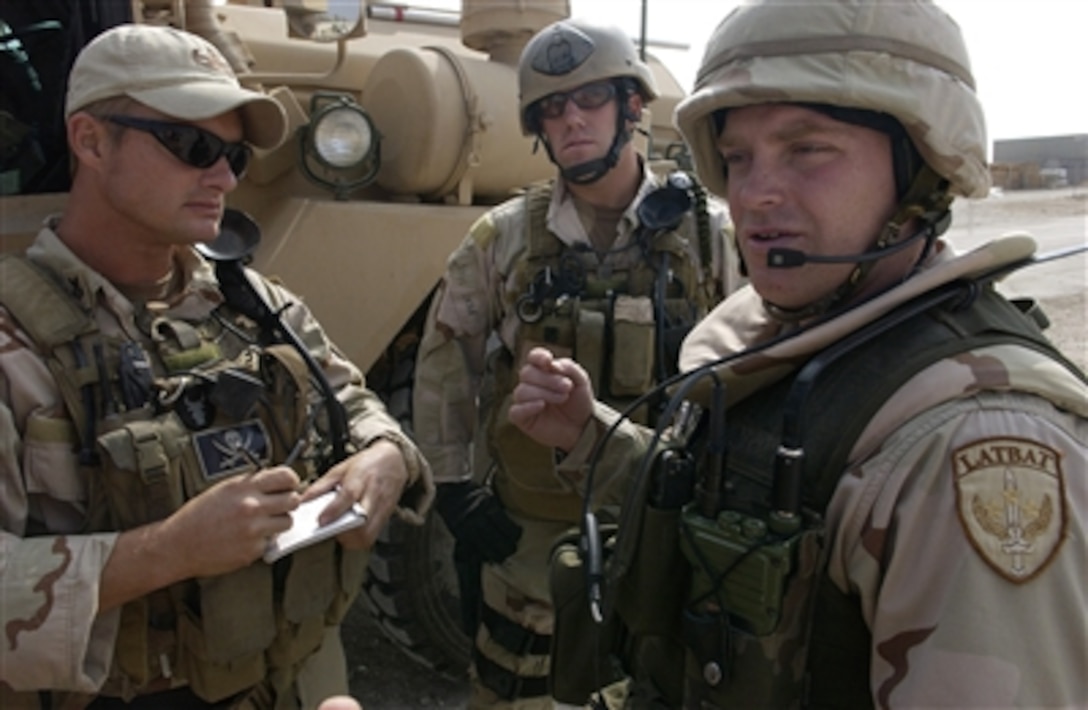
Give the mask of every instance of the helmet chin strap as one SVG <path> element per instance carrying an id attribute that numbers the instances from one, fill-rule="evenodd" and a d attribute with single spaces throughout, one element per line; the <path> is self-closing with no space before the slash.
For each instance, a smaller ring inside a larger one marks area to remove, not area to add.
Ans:
<path id="1" fill-rule="evenodd" d="M 913 268 L 922 263 L 928 255 L 936 238 L 947 230 L 951 222 L 950 206 L 953 198 L 949 191 L 947 181 L 936 173 L 927 165 L 923 165 L 889 221 L 885 225 L 877 239 L 863 254 L 887 250 L 889 255 L 894 252 L 888 248 L 901 241 L 904 225 L 917 218 L 920 227 L 905 237 L 902 241 L 910 241 L 921 238 L 925 238 L 925 245 Z M 827 313 L 848 302 L 859 290 L 881 257 L 858 262 L 845 281 L 836 289 L 826 296 L 800 308 L 787 308 L 763 299 L 764 308 L 776 319 L 785 322 L 794 323 Z"/>
<path id="2" fill-rule="evenodd" d="M 627 104 L 625 94 L 618 92 L 616 99 L 618 106 L 615 134 L 609 149 L 604 156 L 568 167 L 562 167 L 556 159 L 551 145 L 541 132 L 537 139 L 544 145 L 550 160 L 557 166 L 563 179 L 573 184 L 582 185 L 590 184 L 602 178 L 618 163 L 621 149 L 631 140 L 631 132 L 627 127 L 627 121 L 637 121 L 639 117 L 633 116 Z"/>

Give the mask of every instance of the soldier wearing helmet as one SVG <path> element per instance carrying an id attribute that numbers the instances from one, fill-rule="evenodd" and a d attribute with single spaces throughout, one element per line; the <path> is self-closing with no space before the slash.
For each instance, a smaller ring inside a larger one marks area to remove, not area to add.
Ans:
<path id="1" fill-rule="evenodd" d="M 558 168 L 559 176 L 495 208 L 478 220 L 450 259 L 430 311 L 418 355 L 413 404 L 415 436 L 439 483 L 436 508 L 455 538 L 465 625 L 474 645 L 472 706 L 552 707 L 547 683 L 553 618 L 547 579 L 550 542 L 580 519 L 584 491 L 580 481 L 567 475 L 551 448 L 537 445 L 509 424 L 505 413 L 524 353 L 541 345 L 584 362 L 607 399 L 621 407 L 674 371 L 678 344 L 691 325 L 738 285 L 740 278 L 727 234 L 726 212 L 684 174 L 656 177 L 631 139 L 646 103 L 657 95 L 653 76 L 623 31 L 568 19 L 544 28 L 525 45 L 518 68 L 522 127 L 527 135 L 536 135 Z M 678 206 L 670 220 L 644 219 L 643 205 Z M 592 493 L 603 503 L 616 504 L 618 487 L 603 479 Z"/>
<path id="2" fill-rule="evenodd" d="M 523 134 L 537 136 L 566 181 L 580 185 L 588 185 L 601 179 L 625 157 L 629 163 L 634 155 L 630 145 L 633 131 L 641 119 L 641 107 L 658 96 L 656 83 L 648 65 L 638 57 L 634 44 L 626 34 L 616 27 L 596 26 L 576 20 L 555 23 L 535 35 L 524 49 L 518 66 L 519 110 Z M 614 102 L 617 108 L 613 122 L 614 130 L 605 152 L 575 158 L 566 156 L 561 140 L 544 132 L 544 118 L 553 119 L 563 115 L 568 100 L 583 110 Z"/>
<path id="3" fill-rule="evenodd" d="M 691 147 L 700 180 L 728 200 L 738 248 L 752 282 L 717 307 L 683 341 L 674 425 L 653 433 L 592 402 L 592 383 L 578 364 L 541 349 L 530 352 L 514 392 L 509 418 L 535 440 L 571 453 L 564 462 L 572 467 L 581 452 L 598 451 L 591 470 L 601 477 L 636 470 L 630 485 L 644 505 L 628 500 L 604 575 L 601 628 L 655 636 L 682 649 L 674 663 L 648 664 L 616 643 L 613 655 L 633 678 L 633 697 L 683 707 L 1075 707 L 1088 703 L 1088 683 L 1082 669 L 1088 633 L 1064 620 L 1083 609 L 1088 589 L 1088 378 L 1046 339 L 1035 319 L 994 289 L 995 271 L 1031 257 L 1035 242 L 1026 234 L 1005 237 L 964 254 L 943 238 L 954 196 L 984 197 L 989 185 L 984 121 L 963 39 L 955 22 L 929 0 L 841 0 L 813 3 L 756 0 L 729 13 L 710 38 L 693 93 L 677 107 L 675 121 Z M 698 483 L 664 526 L 653 499 L 660 473 L 692 468 Z M 695 405 L 706 413 L 695 423 L 681 416 Z M 646 624 L 649 610 L 672 622 Z M 615 638 L 596 630 L 581 641 Z M 557 647 L 575 645 L 558 629 Z"/>

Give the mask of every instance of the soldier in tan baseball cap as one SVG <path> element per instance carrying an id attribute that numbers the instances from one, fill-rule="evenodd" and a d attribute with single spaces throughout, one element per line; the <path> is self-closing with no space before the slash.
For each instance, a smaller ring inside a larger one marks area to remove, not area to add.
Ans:
<path id="1" fill-rule="evenodd" d="M 367 550 L 393 514 L 419 524 L 433 494 L 428 466 L 351 362 L 345 360 L 299 296 L 235 260 L 210 261 L 198 247 L 247 224 L 227 209 L 227 199 L 243 179 L 252 146 L 272 148 L 284 138 L 285 114 L 276 101 L 241 86 L 223 56 L 207 41 L 183 31 L 144 25 L 121 25 L 100 35 L 78 56 L 71 73 L 65 127 L 75 169 L 62 215 L 50 216 L 25 254 L 0 254 L 0 490 L 1 626 L 18 630 L 0 665 L 0 707 L 311 709 L 322 704 L 351 706 L 339 624 L 364 580 Z M 282 559 L 266 556 L 303 502 L 328 492 L 313 511 L 328 520 L 352 520 L 333 540 L 314 537 Z"/>
<path id="2" fill-rule="evenodd" d="M 77 58 L 70 74 L 65 113 L 66 117 L 100 100 L 121 96 L 127 96 L 167 116 L 186 121 L 198 121 L 239 109 L 243 115 L 245 141 L 259 148 L 273 148 L 283 140 L 286 126 L 285 111 L 274 98 L 242 87 L 224 56 L 210 43 L 197 35 L 172 28 L 130 24 L 119 26 L 100 35 L 83 49 Z"/>

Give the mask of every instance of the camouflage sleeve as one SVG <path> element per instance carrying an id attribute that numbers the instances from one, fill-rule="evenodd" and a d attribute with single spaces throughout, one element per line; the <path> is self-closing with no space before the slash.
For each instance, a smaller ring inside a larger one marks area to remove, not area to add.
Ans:
<path id="1" fill-rule="evenodd" d="M 45 365 L 30 349 L 25 338 L 0 307 L 0 628 L 4 630 L 3 650 L 0 654 L 0 683 L 19 691 L 50 689 L 95 692 L 106 679 L 120 617 L 119 611 L 97 614 L 100 578 L 117 536 L 113 534 L 81 535 L 86 495 L 73 452 L 74 437 L 69 420 L 60 418 L 59 395 Z M 45 533 L 26 538 L 31 519 L 35 527 L 45 527 Z"/>
<path id="2" fill-rule="evenodd" d="M 591 471 L 595 506 L 614 505 L 622 504 L 630 476 L 639 470 L 644 456 L 648 453 L 654 432 L 627 419 L 620 421 L 620 413 L 598 400 L 594 406 L 594 412 L 575 447 L 557 464 L 557 470 L 563 478 L 573 483 L 580 496 L 584 496 L 586 483 Z"/>
<path id="3" fill-rule="evenodd" d="M 1088 597 L 1088 470 L 1085 458 L 1088 420 L 1031 393 L 992 390 L 925 409 L 883 440 L 875 453 L 850 470 L 839 485 L 828 514 L 835 536 L 828 571 L 843 592 L 859 595 L 864 619 L 872 631 L 871 682 L 874 704 L 879 707 L 1079 707 L 1088 705 L 1088 678 L 1084 666 L 1088 637 L 1084 614 Z"/>
<path id="4" fill-rule="evenodd" d="M 487 339 L 496 326 L 499 309 L 492 296 L 498 288 L 498 277 L 489 260 L 489 254 L 498 233 L 490 214 L 485 215 L 472 226 L 468 235 L 448 259 L 446 272 L 433 301 L 426 323 L 418 354 L 413 393 L 413 429 L 418 444 L 433 468 L 438 482 L 463 480 L 472 476 L 471 447 L 478 419 L 477 399 L 483 374 Z"/>
<path id="5" fill-rule="evenodd" d="M 318 321 L 300 298 L 285 289 L 262 278 L 272 304 L 277 307 L 292 304 L 284 313 L 285 320 L 300 338 L 324 372 L 333 390 L 346 410 L 351 441 L 360 450 L 380 439 L 391 441 L 402 451 L 410 481 L 401 497 L 398 514 L 408 520 L 419 522 L 433 499 L 434 485 L 429 466 L 411 439 L 404 434 L 400 425 L 388 412 L 383 402 L 366 384 L 363 374 L 329 339 Z"/>

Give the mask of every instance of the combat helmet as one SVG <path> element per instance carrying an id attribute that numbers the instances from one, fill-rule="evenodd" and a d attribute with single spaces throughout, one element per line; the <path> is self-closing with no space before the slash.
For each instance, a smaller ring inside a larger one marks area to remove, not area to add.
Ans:
<path id="1" fill-rule="evenodd" d="M 721 22 L 709 39 L 692 94 L 677 106 L 674 121 L 691 149 L 698 176 L 714 193 L 725 194 L 725 171 L 716 147 L 717 131 L 713 114 L 723 109 L 767 102 L 826 104 L 888 113 L 902 124 L 927 165 L 946 180 L 954 193 L 970 197 L 986 196 L 990 185 L 985 122 L 961 31 L 953 19 L 928 0 L 829 0 L 817 3 L 798 3 L 787 0 L 765 0 L 736 8 Z"/>
<path id="2" fill-rule="evenodd" d="M 548 25 L 532 37 L 523 50 L 518 64 L 519 115 L 523 134 L 537 136 L 545 145 L 551 159 L 555 162 L 551 148 L 543 138 L 539 117 L 535 114 L 541 99 L 558 92 L 567 92 L 586 84 L 601 81 L 612 81 L 617 89 L 617 99 L 621 108 L 617 115 L 617 131 L 608 153 L 601 158 L 562 171 L 565 178 L 577 183 L 587 183 L 596 180 L 616 164 L 620 148 L 632 137 L 626 123 L 639 118 L 626 112 L 627 98 L 632 92 L 638 92 L 646 103 L 658 97 L 656 82 L 648 65 L 640 59 L 633 41 L 618 27 L 593 24 L 579 19 L 566 19 Z"/>
<path id="3" fill-rule="evenodd" d="M 870 249 L 880 249 L 898 238 L 899 228 L 912 218 L 921 217 L 929 243 L 949 225 L 952 196 L 985 197 L 990 187 L 985 123 L 961 30 L 951 17 L 929 0 L 824 0 L 818 3 L 798 3 L 792 0 L 755 0 L 733 10 L 717 27 L 708 41 L 692 94 L 678 105 L 673 119 L 690 149 L 698 178 L 714 193 L 726 195 L 728 174 L 715 144 L 728 109 L 756 104 L 786 102 L 814 107 L 837 118 L 883 130 L 894 137 L 893 125 L 920 161 L 900 193 L 897 211 Z M 848 283 L 857 285 L 873 262 L 860 264 Z M 856 118 L 864 115 L 882 120 L 882 125 Z M 893 141 L 893 159 L 899 160 Z M 841 301 L 846 288 L 835 296 Z"/>

